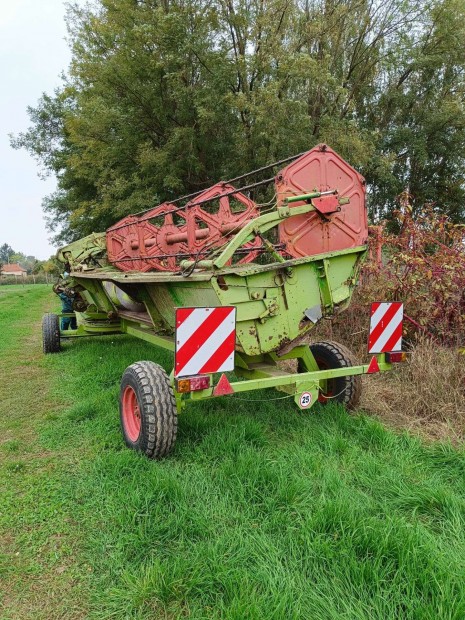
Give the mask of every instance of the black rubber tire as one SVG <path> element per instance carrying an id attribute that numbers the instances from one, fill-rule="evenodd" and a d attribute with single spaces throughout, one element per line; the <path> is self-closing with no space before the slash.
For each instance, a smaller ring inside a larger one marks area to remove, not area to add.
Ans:
<path id="1" fill-rule="evenodd" d="M 354 409 L 359 405 L 362 389 L 362 385 L 361 374 L 332 379 L 327 381 L 327 392 L 329 396 L 327 400 L 322 393 L 318 400 L 324 404 L 333 401 L 340 403 L 348 410 Z M 331 369 L 342 368 L 357 365 L 358 363 L 351 351 L 344 346 L 338 343 L 330 341 L 324 341 L 311 344 L 310 349 L 320 369 Z M 303 364 L 299 359 L 298 368 L 298 372 L 306 372 Z"/>
<path id="2" fill-rule="evenodd" d="M 120 395 L 120 418 L 123 436 L 126 444 L 129 448 L 142 452 L 151 459 L 161 459 L 169 454 L 175 443 L 177 431 L 177 413 L 176 402 L 170 380 L 164 369 L 157 364 L 149 361 L 140 361 L 133 364 L 126 369 L 122 377 Z M 131 439 L 125 424 L 123 413 L 123 395 L 128 386 L 134 391 L 140 414 L 140 427 L 139 436 L 135 439 Z"/>
<path id="3" fill-rule="evenodd" d="M 60 335 L 59 318 L 56 314 L 48 313 L 43 316 L 42 325 L 43 347 L 44 354 L 55 353 L 60 352 Z"/>

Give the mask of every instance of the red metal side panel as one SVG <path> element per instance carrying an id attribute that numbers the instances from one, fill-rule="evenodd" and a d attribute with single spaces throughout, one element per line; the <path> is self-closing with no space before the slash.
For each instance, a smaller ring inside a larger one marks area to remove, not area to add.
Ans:
<path id="1" fill-rule="evenodd" d="M 276 178 L 276 185 L 279 205 L 285 197 L 318 191 L 337 190 L 340 197 L 346 197 L 350 200 L 349 204 L 339 206 L 341 211 L 325 216 L 315 213 L 292 217 L 279 225 L 280 242 L 285 243 L 286 253 L 296 258 L 365 245 L 368 236 L 367 217 L 365 202 L 365 179 L 331 149 L 324 144 L 320 144 L 282 170 Z M 290 208 L 302 205 L 304 203 L 291 203 Z"/>

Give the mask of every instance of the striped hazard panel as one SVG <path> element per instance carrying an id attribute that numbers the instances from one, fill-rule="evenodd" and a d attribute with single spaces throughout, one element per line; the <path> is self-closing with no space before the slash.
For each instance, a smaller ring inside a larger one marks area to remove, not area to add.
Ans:
<path id="1" fill-rule="evenodd" d="M 368 348 L 370 353 L 379 353 L 401 351 L 402 347 L 402 334 L 403 304 L 400 302 L 377 302 L 372 304 L 371 309 L 370 330 Z"/>
<path id="2" fill-rule="evenodd" d="M 235 307 L 222 306 L 213 308 L 176 308 L 176 328 L 175 373 L 176 377 L 229 371 L 234 369 L 235 327 L 236 311 Z"/>

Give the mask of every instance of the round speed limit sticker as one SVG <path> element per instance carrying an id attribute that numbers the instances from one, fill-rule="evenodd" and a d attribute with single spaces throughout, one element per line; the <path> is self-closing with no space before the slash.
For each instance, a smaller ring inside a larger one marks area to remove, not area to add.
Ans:
<path id="1" fill-rule="evenodd" d="M 312 402 L 312 394 L 308 392 L 303 392 L 300 397 L 300 407 L 303 408 L 309 408 Z"/>

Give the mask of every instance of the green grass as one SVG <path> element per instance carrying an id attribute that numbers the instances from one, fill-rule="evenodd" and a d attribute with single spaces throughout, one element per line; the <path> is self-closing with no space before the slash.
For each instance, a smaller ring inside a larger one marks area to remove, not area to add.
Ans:
<path id="1" fill-rule="evenodd" d="M 43 309 L 55 303 L 46 289 L 34 288 L 22 299 L 0 296 L 0 356 L 10 380 L 23 366 L 34 378 L 15 388 L 16 398 L 10 406 L 0 405 L 6 438 L 0 451 L 3 501 L 0 520 L 5 540 L 10 541 L 3 570 L 9 587 L 2 618 L 228 619 L 313 619 L 464 619 L 465 609 L 465 453 L 447 444 L 423 444 L 419 439 L 387 431 L 381 424 L 362 415 L 350 416 L 337 407 L 316 408 L 304 414 L 289 400 L 271 400 L 280 395 L 272 391 L 250 394 L 257 402 L 224 398 L 190 405 L 180 418 L 178 439 L 173 455 L 161 462 L 152 462 L 124 447 L 119 429 L 118 404 L 119 380 L 126 366 L 139 359 L 154 359 L 170 370 L 171 356 L 126 336 L 99 338 L 64 343 L 62 354 L 41 357 L 37 322 Z M 37 592 L 44 592 L 45 601 L 38 600 Z"/>

